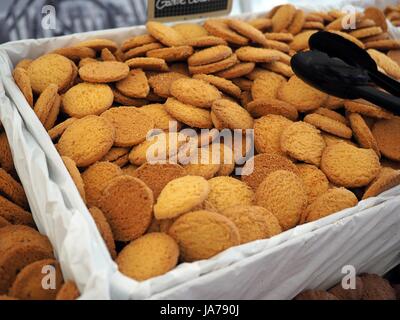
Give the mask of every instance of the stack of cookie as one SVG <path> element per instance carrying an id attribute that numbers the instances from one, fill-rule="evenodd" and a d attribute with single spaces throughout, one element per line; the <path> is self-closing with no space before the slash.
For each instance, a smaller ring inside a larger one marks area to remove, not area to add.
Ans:
<path id="1" fill-rule="evenodd" d="M 14 300 L 18 299 L 31 300 L 75 299 L 80 295 L 72 281 L 64 283 L 59 264 L 55 260 L 52 247 L 48 239 L 37 231 L 31 214 L 29 210 L 29 205 L 23 188 L 18 179 L 6 135 L 3 131 L 0 135 L 0 182 L 0 201 L 1 205 L 0 218 L 0 300 Z M 49 268 L 55 269 L 54 278 L 55 288 L 43 289 L 42 280 L 46 275 L 43 271 Z"/>
<path id="2" fill-rule="evenodd" d="M 308 39 L 313 33 L 323 29 L 337 33 L 363 47 L 369 47 L 371 55 L 382 69 L 395 78 L 400 78 L 400 66 L 385 54 L 388 48 L 400 48 L 400 42 L 393 40 L 384 40 L 386 45 L 370 39 L 385 31 L 382 21 L 368 11 L 357 16 L 357 30 L 344 31 L 340 22 L 345 14 L 337 11 L 306 13 L 290 5 L 282 5 L 273 9 L 268 15 L 247 22 L 235 19 L 210 19 L 202 25 L 186 23 L 170 27 L 157 22 L 147 23 L 148 34 L 130 37 L 119 46 L 109 39 L 88 40 L 67 48 L 62 48 L 33 60 L 23 60 L 15 67 L 14 76 L 16 82 L 48 132 L 89 209 L 110 252 L 124 274 L 141 281 L 166 273 L 180 263 L 210 258 L 230 247 L 256 240 L 268 238 L 301 224 L 315 220 L 356 205 L 360 199 L 375 196 L 400 183 L 399 161 L 400 119 L 380 107 L 362 100 L 346 101 L 330 96 L 309 86 L 293 74 L 290 64 L 291 57 L 297 52 L 308 49 Z M 219 130 L 239 131 L 240 135 L 254 129 L 255 154 L 252 158 L 251 138 L 238 147 L 218 139 Z M 194 129 L 196 138 L 195 152 L 184 161 L 178 156 L 189 151 L 185 129 Z M 155 163 L 149 161 L 149 155 L 156 144 L 163 141 L 156 155 L 164 154 L 163 162 Z M 242 177 L 235 176 L 235 168 L 244 164 Z M 160 129 L 150 140 L 146 135 L 153 129 Z M 178 132 L 174 136 L 171 123 Z"/>

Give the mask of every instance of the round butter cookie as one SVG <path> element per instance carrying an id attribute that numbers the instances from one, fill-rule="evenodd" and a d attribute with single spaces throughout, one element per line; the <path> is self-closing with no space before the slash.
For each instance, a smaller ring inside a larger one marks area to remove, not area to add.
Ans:
<path id="1" fill-rule="evenodd" d="M 173 238 L 164 233 L 149 233 L 131 242 L 121 251 L 116 261 L 120 271 L 125 275 L 137 281 L 142 281 L 162 275 L 173 269 L 178 264 L 179 251 L 179 247 Z"/>
<path id="2" fill-rule="evenodd" d="M 239 63 L 229 68 L 224 70 L 217 73 L 216 76 L 227 79 L 233 79 L 243 77 L 250 73 L 254 70 L 255 66 L 255 63 L 251 62 L 247 62 L 249 63 Z"/>
<path id="3" fill-rule="evenodd" d="M 209 33 L 210 34 L 214 36 L 219 37 L 232 44 L 242 46 L 246 45 L 250 42 L 247 38 L 242 36 L 236 32 L 229 28 L 227 22 L 221 19 L 208 19 L 204 24 L 203 26 Z"/>
<path id="4" fill-rule="evenodd" d="M 57 85 L 53 84 L 50 84 L 40 95 L 35 104 L 33 109 L 38 118 L 42 124 L 45 124 L 46 120 L 48 117 L 51 110 L 55 103 L 58 96 L 57 90 L 58 91 Z"/>
<path id="5" fill-rule="evenodd" d="M 26 70 L 20 67 L 14 69 L 13 73 L 13 77 L 17 85 L 23 94 L 28 103 L 32 108 L 33 106 L 33 95 L 31 83 L 30 78 Z"/>
<path id="6" fill-rule="evenodd" d="M 396 117 L 389 120 L 381 120 L 376 122 L 372 130 L 373 135 L 377 141 L 378 147 L 381 153 L 386 157 L 392 160 L 396 161 L 400 161 L 400 147 L 399 143 L 400 139 L 400 118 Z"/>
<path id="7" fill-rule="evenodd" d="M 189 65 L 189 70 L 191 74 L 205 74 L 216 73 L 227 69 L 235 65 L 239 62 L 236 54 L 232 54 L 231 56 L 223 60 L 216 62 L 208 64 L 196 66 L 193 66 Z"/>
<path id="8" fill-rule="evenodd" d="M 188 60 L 188 64 L 191 66 L 198 66 L 205 65 L 217 62 L 225 59 L 231 56 L 233 52 L 231 48 L 227 46 L 223 45 L 220 45 L 208 48 L 199 51 L 193 54 Z"/>
<path id="9" fill-rule="evenodd" d="M 106 218 L 101 210 L 96 207 L 90 207 L 89 211 L 94 221 L 95 222 L 99 232 L 103 239 L 112 258 L 115 259 L 117 256 L 115 245 L 114 237 L 110 226 Z"/>
<path id="10" fill-rule="evenodd" d="M 79 290 L 74 282 L 70 281 L 66 281 L 61 287 L 56 296 L 56 300 L 66 300 L 64 301 L 71 300 L 75 300 L 79 298 L 80 294 Z"/>
<path id="11" fill-rule="evenodd" d="M 59 138 L 69 126 L 77 120 L 77 118 L 71 117 L 73 118 L 68 118 L 68 119 L 60 123 L 48 131 L 48 133 L 50 137 L 53 141 Z"/>
<path id="12" fill-rule="evenodd" d="M 120 167 L 122 167 L 129 163 L 129 152 L 132 150 L 128 147 L 129 148 L 117 147 L 112 147 L 108 153 L 100 160 L 103 161 L 108 161 Z"/>
<path id="13" fill-rule="evenodd" d="M 161 58 L 162 59 L 169 63 L 171 62 L 180 61 L 185 61 L 190 57 L 192 56 L 194 52 L 193 47 L 189 46 L 178 46 L 180 47 L 161 48 L 148 51 L 146 54 L 147 57 Z"/>
<path id="14" fill-rule="evenodd" d="M 197 48 L 211 47 L 221 45 L 227 45 L 227 42 L 223 39 L 219 37 L 211 36 L 201 36 L 203 37 L 195 38 L 189 38 L 185 41 L 186 45 L 188 45 Z"/>
<path id="15" fill-rule="evenodd" d="M 66 167 L 66 168 L 70 175 L 76 187 L 84 202 L 86 202 L 85 190 L 85 186 L 81 175 L 74 161 L 70 158 L 63 155 L 62 159 Z"/>
<path id="16" fill-rule="evenodd" d="M 184 37 L 177 31 L 173 28 L 158 22 L 153 21 L 149 21 L 146 25 L 146 27 L 151 36 L 152 36 L 165 45 L 170 47 L 174 47 L 183 45 L 185 41 L 184 42 Z"/>
<path id="17" fill-rule="evenodd" d="M 164 60 L 159 58 L 143 57 L 140 57 L 136 58 L 132 58 L 124 62 L 131 68 L 134 69 L 142 69 L 146 71 L 155 71 L 164 72 L 169 71 L 169 68 L 167 64 Z"/>
<path id="18" fill-rule="evenodd" d="M 241 47 L 235 52 L 240 61 L 248 62 L 261 63 L 265 62 L 266 63 L 280 60 L 280 55 L 277 50 L 271 49 L 251 47 Z"/>
<path id="19" fill-rule="evenodd" d="M 373 149 L 377 154 L 380 158 L 380 153 L 378 145 L 376 140 L 367 124 L 361 115 L 354 113 L 350 113 L 348 116 L 350 123 L 352 129 L 355 137 L 361 147 L 368 149 Z"/>
<path id="20" fill-rule="evenodd" d="M 157 129 L 165 130 L 165 131 L 169 130 L 169 129 L 171 122 L 177 124 L 177 129 L 179 130 L 181 128 L 182 124 L 180 123 L 168 113 L 165 106 L 161 104 L 150 104 L 139 108 L 138 107 L 138 111 L 143 113 L 152 119 L 153 119 L 154 123 L 155 123 L 154 128 Z"/>
<path id="21" fill-rule="evenodd" d="M 264 72 L 254 80 L 251 90 L 252 96 L 254 100 L 267 99 L 276 99 L 279 91 L 282 86 L 286 83 L 286 79 L 282 76 L 273 72 L 267 72 Z"/>
<path id="22" fill-rule="evenodd" d="M 80 43 L 75 44 L 76 47 L 87 47 L 92 49 L 96 51 L 100 51 L 105 48 L 109 49 L 111 52 L 115 52 L 118 48 L 118 46 L 114 41 L 107 39 L 102 38 L 98 38 L 96 39 L 91 39 L 79 42 Z"/>
<path id="23" fill-rule="evenodd" d="M 141 35 L 135 36 L 126 40 L 122 43 L 121 48 L 122 52 L 125 52 L 133 48 L 139 47 L 148 44 L 158 42 L 155 38 L 148 34 L 145 34 Z"/>
<path id="24" fill-rule="evenodd" d="M 296 164 L 299 171 L 299 175 L 303 182 L 306 191 L 308 196 L 308 203 L 312 203 L 317 197 L 329 190 L 329 182 L 325 174 L 319 169 L 316 166 L 307 164 Z"/>
<path id="25" fill-rule="evenodd" d="M 226 94 L 236 98 L 240 98 L 241 94 L 241 89 L 232 82 L 232 81 L 219 77 L 212 75 L 198 74 L 193 76 L 194 79 L 202 80 L 216 87 L 217 89 Z"/>
<path id="26" fill-rule="evenodd" d="M 262 32 L 250 24 L 244 21 L 236 19 L 231 19 L 227 22 L 229 27 L 245 37 L 249 39 L 253 42 L 260 44 L 263 46 L 267 45 L 266 44 L 266 38 Z"/>
<path id="27" fill-rule="evenodd" d="M 344 105 L 347 111 L 349 112 L 358 113 L 364 116 L 366 116 L 379 119 L 389 119 L 393 118 L 393 114 L 380 107 L 362 99 L 357 99 L 359 100 L 348 100 L 344 101 Z"/>
<path id="28" fill-rule="evenodd" d="M 146 56 L 149 51 L 160 49 L 165 47 L 161 44 L 156 42 L 155 43 L 151 43 L 136 47 L 129 50 L 124 53 L 123 54 L 124 61 L 134 58 Z"/>
<path id="29" fill-rule="evenodd" d="M 172 28 L 176 31 L 181 34 L 181 36 L 185 39 L 191 39 L 189 38 L 195 39 L 203 37 L 208 36 L 208 33 L 206 29 L 202 26 L 198 24 L 194 23 L 181 23 L 174 25 Z"/>
<path id="30" fill-rule="evenodd" d="M 187 78 L 187 76 L 183 74 L 176 72 L 167 72 L 165 73 L 160 73 L 155 75 L 149 76 L 149 77 L 148 81 L 150 86 L 154 91 L 157 95 L 162 96 L 160 97 L 168 98 L 172 96 L 170 90 L 171 86 L 175 81 L 183 78 Z"/>
<path id="31" fill-rule="evenodd" d="M 391 168 L 387 168 L 383 167 L 380 172 L 376 179 L 368 186 L 363 196 L 363 200 L 368 198 L 377 196 L 382 193 L 400 184 L 400 171 Z"/>
<path id="32" fill-rule="evenodd" d="M 35 226 L 33 218 L 31 214 L 19 206 L 0 195 L 0 217 L 4 218 L 10 223 L 16 225 L 20 225 Z"/>
<path id="33" fill-rule="evenodd" d="M 400 79 L 400 65 L 399 65 L 388 56 L 374 49 L 370 49 L 366 52 L 372 57 L 379 67 L 383 69 L 389 76 L 396 79 Z"/>
<path id="34" fill-rule="evenodd" d="M 179 246 L 182 260 L 186 262 L 191 262 L 210 258 L 229 248 L 240 244 L 240 235 L 238 230 L 234 223 L 223 215 L 214 212 L 206 211 L 196 211 L 185 214 L 177 219 L 170 228 L 168 232 L 170 236 L 175 239 Z"/>
<path id="35" fill-rule="evenodd" d="M 314 111 L 315 114 L 318 114 L 332 119 L 333 120 L 340 122 L 343 124 L 348 125 L 349 123 L 349 121 L 343 116 L 339 113 L 330 109 L 322 107 Z"/>
<path id="36" fill-rule="evenodd" d="M 92 83 L 100 83 L 115 82 L 123 79 L 127 77 L 129 73 L 129 67 L 125 63 L 114 61 L 102 61 L 104 62 L 99 62 L 88 64 L 84 66 L 79 69 L 79 74 L 82 80 Z"/>
<path id="37" fill-rule="evenodd" d="M 307 30 L 300 33 L 296 34 L 293 40 L 290 44 L 290 48 L 293 50 L 298 52 L 301 51 L 305 50 L 309 48 L 309 40 L 312 35 L 318 31 L 316 30 Z"/>
<path id="38" fill-rule="evenodd" d="M 325 116 L 315 113 L 307 115 L 304 119 L 304 123 L 305 122 L 314 126 L 317 128 L 329 133 L 345 139 L 350 139 L 353 134 L 352 130 L 346 125 L 329 117 Z"/>
<path id="39" fill-rule="evenodd" d="M 208 180 L 214 177 L 221 168 L 220 159 L 216 158 L 216 156 L 212 152 L 212 148 L 208 146 L 203 147 L 199 148 L 193 152 L 190 152 L 193 150 L 189 150 L 188 155 L 188 160 L 185 159 L 185 171 L 187 175 L 196 176 L 200 176 Z M 184 152 L 183 150 L 180 152 Z"/>
<path id="40" fill-rule="evenodd" d="M 121 80 L 116 83 L 116 88 L 123 94 L 131 98 L 145 98 L 149 95 L 150 89 L 149 85 L 148 80 L 144 72 L 140 69 L 134 69 L 129 72 L 128 76 Z"/>
<path id="41" fill-rule="evenodd" d="M 217 117 L 217 119 L 223 122 L 225 128 L 232 129 L 241 129 L 243 130 L 248 129 L 252 129 L 254 125 L 254 121 L 249 112 L 238 104 L 234 102 L 230 101 L 226 99 L 220 99 L 214 101 L 212 105 L 212 110 L 213 114 Z"/>
<path id="42" fill-rule="evenodd" d="M 249 112 L 254 118 L 258 118 L 269 115 L 277 115 L 282 116 L 288 119 L 293 121 L 297 120 L 298 116 L 298 112 L 295 106 L 291 105 L 292 104 L 277 99 L 271 98 L 264 98 L 249 102 L 246 106 L 246 108 Z"/>
<path id="43" fill-rule="evenodd" d="M 296 7 L 290 4 L 286 4 L 279 7 L 276 12 L 272 17 L 272 31 L 275 32 L 280 32 L 288 28 L 293 20 L 294 17 L 296 13 Z"/>
<path id="44" fill-rule="evenodd" d="M 76 62 L 77 62 L 82 59 L 87 58 L 94 58 L 96 57 L 96 53 L 93 49 L 86 47 L 66 47 L 64 48 L 57 49 L 52 52 L 53 53 L 58 54 Z"/>

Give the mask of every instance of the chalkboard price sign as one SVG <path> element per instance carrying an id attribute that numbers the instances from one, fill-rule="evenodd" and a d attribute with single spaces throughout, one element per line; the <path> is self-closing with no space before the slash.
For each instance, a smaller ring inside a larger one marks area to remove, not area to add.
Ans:
<path id="1" fill-rule="evenodd" d="M 168 21 L 200 18 L 204 17 L 224 15 L 229 14 L 232 8 L 232 0 L 148 0 L 148 20 L 168 20 Z"/>

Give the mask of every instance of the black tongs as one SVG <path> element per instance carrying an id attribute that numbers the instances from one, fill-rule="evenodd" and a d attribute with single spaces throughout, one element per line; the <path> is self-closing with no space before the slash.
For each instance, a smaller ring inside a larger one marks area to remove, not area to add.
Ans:
<path id="1" fill-rule="evenodd" d="M 297 76 L 307 83 L 316 88 L 331 95 L 346 99 L 355 99 L 362 98 L 389 110 L 395 114 L 400 115 L 400 83 L 379 71 L 377 65 L 367 52 L 352 42 L 339 35 L 329 32 L 321 31 L 312 35 L 309 40 L 310 51 L 301 52 L 292 57 L 291 64 L 293 70 Z M 387 92 L 378 89 L 379 86 Z"/>

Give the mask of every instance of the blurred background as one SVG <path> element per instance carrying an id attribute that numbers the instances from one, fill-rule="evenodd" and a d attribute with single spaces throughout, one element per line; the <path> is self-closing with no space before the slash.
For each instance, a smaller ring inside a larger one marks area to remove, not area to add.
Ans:
<path id="1" fill-rule="evenodd" d="M 80 32 L 145 24 L 147 15 L 147 0 L 55 0 L 51 1 L 47 0 L 0 0 L 0 43 L 22 39 L 55 36 Z M 277 4 L 288 2 L 283 0 L 234 0 L 232 14 L 238 14 L 246 12 L 261 11 L 265 10 Z M 56 10 L 57 17 L 55 30 L 49 30 L 43 29 L 41 25 L 43 16 L 42 9 L 44 5 L 52 5 Z"/>

